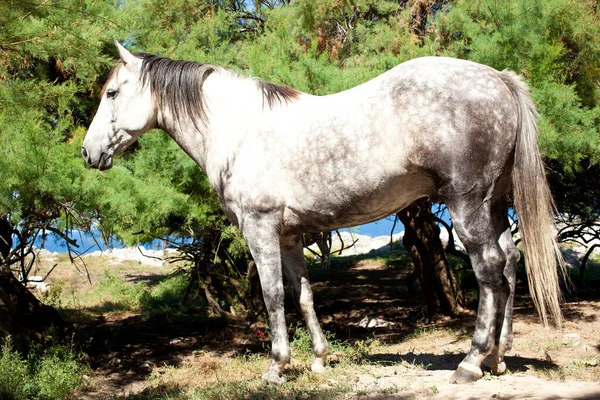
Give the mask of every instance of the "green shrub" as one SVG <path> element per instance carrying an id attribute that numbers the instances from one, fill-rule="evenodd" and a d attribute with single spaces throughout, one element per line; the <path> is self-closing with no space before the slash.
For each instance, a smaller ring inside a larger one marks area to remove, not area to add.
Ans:
<path id="1" fill-rule="evenodd" d="M 162 280 L 154 287 L 150 290 L 149 295 L 143 298 L 143 302 L 144 308 L 155 312 L 175 310 L 179 309 L 189 282 L 188 277 L 183 274 L 175 274 L 177 275 L 170 276 Z"/>
<path id="2" fill-rule="evenodd" d="M 27 369 L 27 362 L 21 358 L 18 352 L 13 350 L 10 338 L 6 338 L 0 350 L 0 398 L 9 400 L 18 399 L 27 399 L 28 378 Z"/>
<path id="3" fill-rule="evenodd" d="M 65 399 L 70 398 L 76 389 L 81 385 L 84 368 L 79 362 L 68 347 L 62 346 L 53 346 L 45 351 L 36 364 L 35 376 L 33 378 L 36 384 L 39 399 Z"/>
<path id="4" fill-rule="evenodd" d="M 378 342 L 370 338 L 364 341 L 362 340 L 358 341 L 353 344 L 337 339 L 333 333 L 326 331 L 324 333 L 329 345 L 330 354 L 335 354 L 339 357 L 339 361 L 343 363 L 355 363 L 360 364 L 367 360 L 371 354 L 374 347 L 378 345 Z M 290 343 L 293 358 L 300 360 L 307 361 L 313 359 L 312 344 L 312 340 L 308 330 L 297 324 L 295 328 L 293 337 Z"/>
<path id="5" fill-rule="evenodd" d="M 38 346 L 33 348 L 26 359 L 13 349 L 10 338 L 6 338 L 0 352 L 0 399 L 5 400 L 35 399 L 44 400 L 59 400 L 72 398 L 75 391 L 82 383 L 82 376 L 86 369 L 69 347 L 62 345 L 54 345 L 44 350 Z"/>

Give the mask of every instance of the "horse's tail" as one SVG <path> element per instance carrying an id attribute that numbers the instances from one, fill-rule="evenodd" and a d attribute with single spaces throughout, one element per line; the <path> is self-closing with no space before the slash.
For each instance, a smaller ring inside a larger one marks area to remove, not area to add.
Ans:
<path id="1" fill-rule="evenodd" d="M 519 127 L 516 140 L 514 165 L 512 176 L 514 191 L 514 204 L 519 220 L 519 229 L 524 247 L 525 263 L 531 296 L 544 324 L 548 325 L 548 314 L 552 315 L 557 326 L 562 326 L 562 316 L 560 305 L 562 298 L 559 282 L 558 269 L 560 267 L 563 277 L 567 277 L 565 264 L 555 239 L 553 216 L 556 209 L 545 174 L 545 170 L 538 146 L 538 129 L 536 121 L 538 115 L 529 95 L 529 89 L 525 82 L 516 74 L 510 71 L 502 71 L 500 75 L 505 84 L 509 87 L 517 103 L 519 112 Z"/>

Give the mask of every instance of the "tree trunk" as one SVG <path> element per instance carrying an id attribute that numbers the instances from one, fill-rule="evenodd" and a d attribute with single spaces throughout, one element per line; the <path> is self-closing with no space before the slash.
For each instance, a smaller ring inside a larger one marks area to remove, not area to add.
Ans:
<path id="1" fill-rule="evenodd" d="M 421 198 L 399 212 L 398 216 L 405 226 L 405 232 L 403 240 L 403 244 L 409 253 L 415 266 L 415 273 L 419 277 L 424 294 L 428 315 L 432 316 L 439 311 L 446 315 L 454 315 L 457 311 L 457 292 L 456 281 L 450 268 L 439 235 L 441 230 L 434 222 L 433 214 L 431 212 L 431 202 L 425 198 Z"/>
<path id="2" fill-rule="evenodd" d="M 67 332 L 68 325 L 54 308 L 43 304 L 20 282 L 15 278 L 6 261 L 12 244 L 10 223 L 0 218 L 0 329 L 13 336 L 15 346 L 21 350 L 27 350 L 27 342 L 32 340 L 38 342 L 46 341 L 49 328 L 54 327 L 54 334 L 64 337 Z"/>
<path id="3" fill-rule="evenodd" d="M 9 271 L 8 256 L 12 247 L 12 229 L 9 222 L 4 218 L 0 218 L 0 272 Z"/>
<path id="4" fill-rule="evenodd" d="M 68 325 L 62 318 L 56 309 L 42 303 L 20 282 L 10 273 L 0 273 L 0 302 L 5 306 L 0 309 L 0 328 L 17 339 L 28 341 L 44 342 L 48 338 L 47 333 L 57 335 L 58 338 L 64 338 L 68 330 Z M 51 332 L 47 332 L 51 327 L 55 329 Z"/>

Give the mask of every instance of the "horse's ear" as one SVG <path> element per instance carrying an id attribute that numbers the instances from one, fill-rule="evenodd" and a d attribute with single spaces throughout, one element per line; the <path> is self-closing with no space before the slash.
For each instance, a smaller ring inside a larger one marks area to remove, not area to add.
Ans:
<path id="1" fill-rule="evenodd" d="M 141 68 L 142 60 L 134 55 L 125 48 L 117 41 L 115 39 L 115 44 L 118 50 L 120 57 L 124 64 L 128 68 L 132 68 L 138 70 Z"/>

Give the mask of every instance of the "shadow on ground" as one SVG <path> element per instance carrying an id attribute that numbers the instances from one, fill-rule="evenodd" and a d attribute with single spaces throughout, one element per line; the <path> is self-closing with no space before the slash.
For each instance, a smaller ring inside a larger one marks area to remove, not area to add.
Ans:
<path id="1" fill-rule="evenodd" d="M 465 357 L 467 353 L 445 354 L 440 354 L 417 353 L 410 352 L 405 354 L 377 354 L 368 357 L 366 361 L 385 366 L 391 366 L 408 363 L 412 365 L 419 366 L 431 371 L 442 370 L 454 370 Z M 513 372 L 525 372 L 531 369 L 558 369 L 559 367 L 555 362 L 532 358 L 516 356 L 508 356 L 505 360 L 509 370 Z"/>

